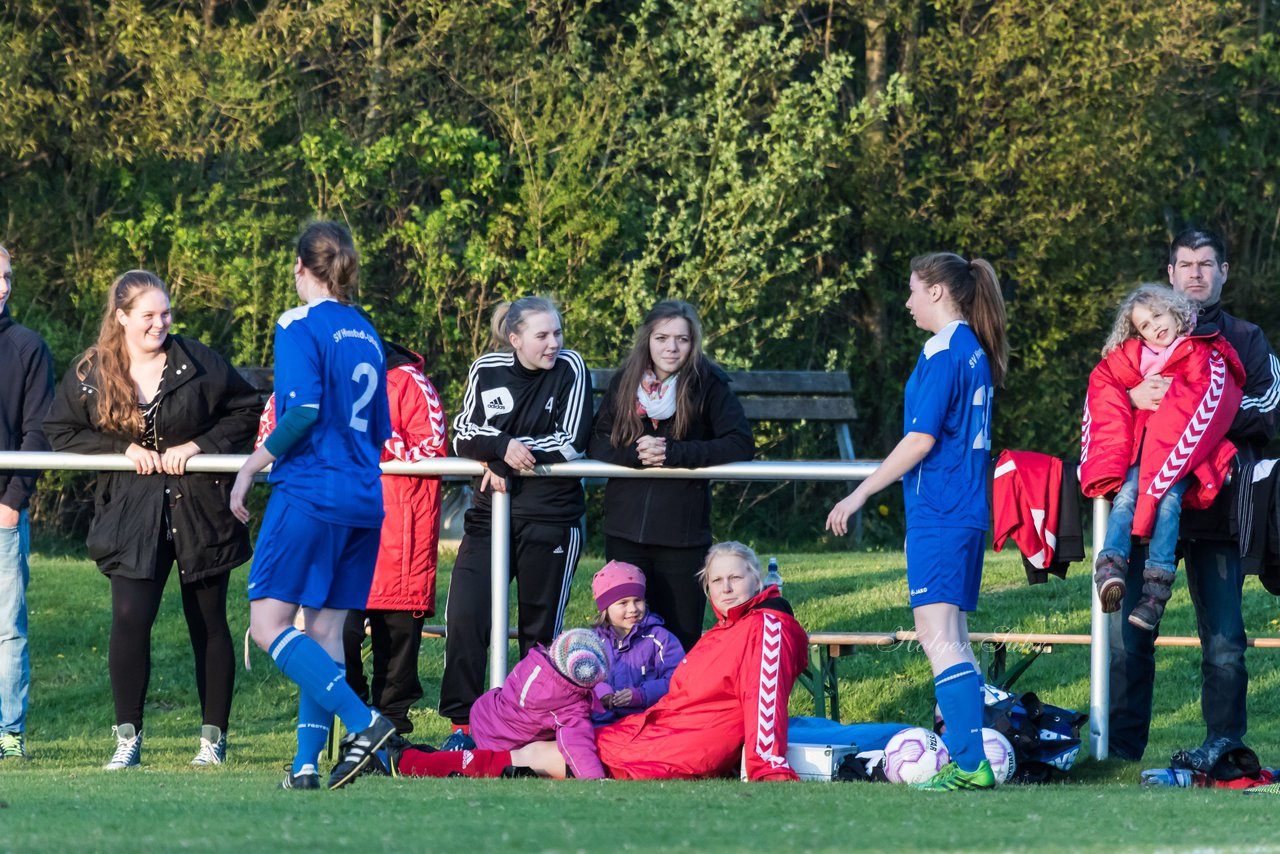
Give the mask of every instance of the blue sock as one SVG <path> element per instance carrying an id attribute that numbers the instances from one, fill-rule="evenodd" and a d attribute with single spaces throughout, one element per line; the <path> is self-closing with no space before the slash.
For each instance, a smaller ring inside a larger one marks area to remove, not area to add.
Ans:
<path id="1" fill-rule="evenodd" d="M 963 771 L 975 771 L 985 757 L 982 736 L 983 701 L 981 694 L 982 679 L 972 665 L 966 662 L 952 666 L 935 678 L 936 698 L 946 725 L 944 741 L 952 758 Z"/>
<path id="2" fill-rule="evenodd" d="M 298 774 L 304 765 L 319 766 L 319 756 L 327 741 L 333 717 L 332 712 L 324 709 L 304 692 L 300 692 L 297 737 L 298 746 L 293 765 L 293 773 Z"/>
<path id="3" fill-rule="evenodd" d="M 290 627 L 282 632 L 271 644 L 268 651 L 281 671 L 299 686 L 301 694 L 314 702 L 331 716 L 337 714 L 349 732 L 358 732 L 370 726 L 374 719 L 374 712 L 363 703 L 346 682 L 343 671 L 320 645 L 296 628 Z"/>

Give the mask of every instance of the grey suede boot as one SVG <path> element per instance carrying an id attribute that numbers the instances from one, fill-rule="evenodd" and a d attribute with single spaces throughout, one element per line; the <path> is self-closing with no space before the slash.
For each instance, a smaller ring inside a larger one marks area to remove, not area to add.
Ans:
<path id="1" fill-rule="evenodd" d="M 1147 631 L 1154 631 L 1163 617 L 1166 605 L 1172 594 L 1171 588 L 1175 577 L 1174 572 L 1160 568 L 1146 567 L 1143 573 L 1143 595 L 1128 617 L 1128 623 Z"/>
<path id="2" fill-rule="evenodd" d="M 1128 570 L 1128 562 L 1122 555 L 1108 553 L 1099 557 L 1095 565 L 1094 581 L 1098 592 L 1102 613 L 1111 613 L 1119 610 L 1126 592 L 1125 576 Z"/>

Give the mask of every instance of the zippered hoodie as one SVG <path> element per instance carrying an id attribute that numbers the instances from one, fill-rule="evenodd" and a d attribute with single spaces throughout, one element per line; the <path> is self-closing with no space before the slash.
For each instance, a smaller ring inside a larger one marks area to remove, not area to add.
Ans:
<path id="1" fill-rule="evenodd" d="M 743 756 L 748 780 L 798 780 L 787 761 L 788 702 L 796 677 L 807 667 L 807 636 L 776 586 L 771 586 L 725 614 L 717 613 L 718 621 L 687 654 L 670 679 L 668 694 L 648 709 L 596 730 L 599 757 L 613 778 L 650 779 L 688 779 L 735 776 Z"/>
<path id="2" fill-rule="evenodd" d="M 598 726 L 641 711 L 651 706 L 667 693 L 671 675 L 685 657 L 685 652 L 679 640 L 665 628 L 661 617 L 647 611 L 643 618 L 624 637 L 619 638 L 610 625 L 597 626 L 594 630 L 605 646 L 609 669 L 608 681 L 596 686 L 595 693 L 597 697 L 627 688 L 631 689 L 637 702 L 625 708 L 604 709 L 597 704 L 591 718 Z"/>
<path id="3" fill-rule="evenodd" d="M 471 734 L 478 748 L 493 750 L 514 750 L 536 742 L 554 739 L 569 771 L 578 779 L 602 779 L 606 774 L 597 754 L 590 717 L 592 690 L 575 684 L 556 670 L 547 655 L 545 646 L 537 645 L 519 662 L 507 677 L 501 687 L 492 689 L 479 697 L 472 706 L 470 713 Z"/>
<path id="4" fill-rule="evenodd" d="M 486 463 L 493 473 L 508 478 L 512 518 L 550 524 L 575 525 L 586 510 L 581 481 L 567 478 L 509 476 L 513 473 L 503 459 L 512 438 L 529 446 L 538 464 L 573 461 L 584 456 L 591 433 L 591 377 L 580 356 L 572 350 L 561 350 L 550 370 L 531 370 L 523 367 L 511 352 L 490 353 L 476 360 L 470 367 L 463 404 L 454 421 L 454 451 L 460 456 Z M 489 529 L 490 491 L 480 491 L 481 477 L 473 479 L 472 509 L 467 513 L 466 532 L 487 537 Z"/>
<path id="5" fill-rule="evenodd" d="M 13 321 L 7 305 L 0 312 L 0 451 L 49 451 L 50 445 L 43 431 L 43 423 L 52 403 L 54 395 L 53 362 L 48 348 L 39 334 Z M 28 470 L 0 470 L 0 502 L 16 511 L 24 508 L 34 490 L 40 472 Z"/>

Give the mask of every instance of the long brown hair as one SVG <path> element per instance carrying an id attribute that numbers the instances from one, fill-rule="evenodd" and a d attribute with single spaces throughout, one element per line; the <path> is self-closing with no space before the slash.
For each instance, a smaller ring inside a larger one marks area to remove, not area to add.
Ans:
<path id="1" fill-rule="evenodd" d="M 154 273 L 143 270 L 131 270 L 118 277 L 111 286 L 97 341 L 82 356 L 76 364 L 76 376 L 83 381 L 88 377 L 91 368 L 95 370 L 97 384 L 92 404 L 96 412 L 99 430 L 140 437 L 144 428 L 143 418 L 138 408 L 138 391 L 130 372 L 130 359 L 126 345 L 123 327 L 117 318 L 117 310 L 131 311 L 140 297 L 150 290 L 158 290 L 168 299 L 169 295 L 164 282 Z"/>
<path id="2" fill-rule="evenodd" d="M 304 267 L 325 284 L 330 294 L 340 303 L 349 304 L 352 300 L 358 279 L 359 260 L 353 239 L 348 229 L 339 223 L 328 221 L 318 221 L 310 224 L 299 237 L 297 245 L 297 255 Z"/>
<path id="3" fill-rule="evenodd" d="M 989 262 L 980 258 L 969 260 L 950 252 L 939 252 L 918 256 L 911 261 L 910 268 L 925 285 L 939 284 L 945 287 L 966 321 L 972 328 L 987 356 L 993 381 L 996 386 L 1002 386 L 1007 372 L 1009 349 L 1006 329 L 1007 323 L 1006 309 L 995 270 Z"/>
<path id="4" fill-rule="evenodd" d="M 691 348 L 688 357 L 676 372 L 676 405 L 671 434 L 672 439 L 682 439 L 687 433 L 696 414 L 694 410 L 693 387 L 709 373 L 711 366 L 702 349 L 703 332 L 696 310 L 688 303 L 677 299 L 658 302 L 649 312 L 637 332 L 633 348 L 620 369 L 621 375 L 615 399 L 615 418 L 610 438 L 613 447 L 629 446 L 644 434 L 643 422 L 636 412 L 636 392 L 645 372 L 653 369 L 650 351 L 650 339 L 657 325 L 672 319 L 684 319 L 690 326 Z"/>

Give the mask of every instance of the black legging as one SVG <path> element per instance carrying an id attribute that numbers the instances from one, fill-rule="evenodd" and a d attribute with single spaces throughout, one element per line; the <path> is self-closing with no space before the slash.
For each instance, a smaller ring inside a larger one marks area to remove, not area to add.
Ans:
<path id="1" fill-rule="evenodd" d="M 158 547 L 154 580 L 144 580 L 111 576 L 112 620 L 108 659 L 117 724 L 129 723 L 142 730 L 144 704 L 151 670 L 151 630 L 159 611 L 164 589 L 175 559 L 172 543 L 166 540 Z M 229 572 L 213 577 L 181 585 L 182 603 L 195 660 L 195 671 L 204 724 L 216 726 L 226 732 L 234 684 L 235 667 L 234 650 L 226 613 Z"/>

